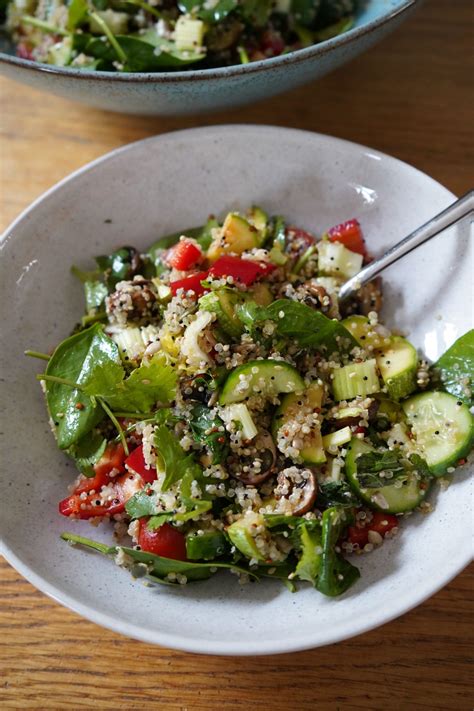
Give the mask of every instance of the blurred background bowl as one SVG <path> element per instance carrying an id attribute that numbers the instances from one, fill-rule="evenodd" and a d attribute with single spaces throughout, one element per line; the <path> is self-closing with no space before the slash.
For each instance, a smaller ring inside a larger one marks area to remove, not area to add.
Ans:
<path id="1" fill-rule="evenodd" d="M 306 48 L 273 58 L 244 65 L 211 69 L 161 73 L 128 73 L 96 72 L 39 63 L 16 57 L 14 45 L 4 36 L 0 38 L 0 72 L 10 78 L 53 93 L 95 107 L 124 113 L 146 115 L 182 115 L 222 109 L 254 102 L 280 93 L 322 76 L 342 65 L 373 45 L 399 26 L 421 0 L 361 0 L 353 28 L 337 37 Z"/>

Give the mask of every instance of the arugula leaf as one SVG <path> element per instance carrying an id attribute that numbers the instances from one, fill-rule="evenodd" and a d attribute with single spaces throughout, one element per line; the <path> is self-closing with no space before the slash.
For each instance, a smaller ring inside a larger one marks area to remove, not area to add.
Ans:
<path id="1" fill-rule="evenodd" d="M 223 426 L 223 421 L 217 416 L 213 416 L 209 407 L 203 404 L 196 404 L 191 411 L 190 427 L 196 441 L 207 446 L 212 455 L 212 464 L 219 464 L 224 461 L 228 453 L 228 449 L 227 436 L 225 431 L 220 431 L 219 427 Z"/>
<path id="2" fill-rule="evenodd" d="M 266 24 L 273 9 L 274 2 L 271 0 L 241 0 L 240 9 L 241 14 L 246 22 L 253 26 L 262 27 Z"/>
<path id="3" fill-rule="evenodd" d="M 117 347 L 103 332 L 102 328 L 98 323 L 93 326 L 64 340 L 56 349 L 48 363 L 45 375 L 65 379 L 86 387 L 96 368 L 116 367 L 121 362 Z M 46 381 L 46 396 L 49 412 L 54 423 L 59 449 L 66 449 L 77 442 L 103 419 L 105 411 L 84 392 L 64 384 Z"/>
<path id="4" fill-rule="evenodd" d="M 204 563 L 194 563 L 186 561 L 181 561 L 163 557 L 139 550 L 122 546 L 108 546 L 84 537 L 69 533 L 62 533 L 61 538 L 69 543 L 76 544 L 89 548 L 109 557 L 114 557 L 122 550 L 124 559 L 123 567 L 127 568 L 137 577 L 143 575 L 158 583 L 173 584 L 166 576 L 179 574 L 186 576 L 188 582 L 201 580 L 209 578 L 218 568 L 235 570 L 249 575 L 258 580 L 257 575 L 245 568 L 240 567 L 231 561 L 212 561 Z"/>
<path id="5" fill-rule="evenodd" d="M 70 448 L 69 452 L 74 459 L 78 468 L 85 477 L 93 477 L 95 474 L 93 467 L 99 460 L 104 452 L 107 445 L 107 441 L 101 434 L 97 433 L 91 434 L 89 433 L 84 437 L 75 445 Z"/>
<path id="6" fill-rule="evenodd" d="M 434 373 L 439 379 L 444 390 L 470 406 L 474 405 L 474 328 L 456 340 L 454 344 L 443 354 L 433 366 Z"/>
<path id="7" fill-rule="evenodd" d="M 336 552 L 335 548 L 343 530 L 347 523 L 347 515 L 344 509 L 340 507 L 332 507 L 323 512 L 322 523 L 322 537 L 321 544 L 322 548 L 321 563 L 316 587 L 321 593 L 332 597 L 340 595 L 353 585 L 360 576 L 359 570 Z"/>
<path id="8" fill-rule="evenodd" d="M 275 334 L 304 348 L 313 348 L 317 350 L 323 350 L 328 354 L 336 352 L 348 352 L 358 345 L 352 335 L 339 321 L 330 319 L 321 313 L 304 304 L 287 299 L 280 299 L 265 307 L 258 306 L 255 302 L 250 301 L 236 308 L 238 315 L 248 330 L 252 331 L 255 327 L 268 320 L 273 321 L 276 327 Z"/>
<path id="9" fill-rule="evenodd" d="M 199 475 L 201 468 L 194 460 L 192 455 L 186 455 L 175 435 L 164 425 L 160 425 L 155 430 L 155 444 L 163 465 L 165 476 L 162 486 L 162 492 L 167 491 L 173 484 L 182 479 L 185 474 L 190 471 Z"/>

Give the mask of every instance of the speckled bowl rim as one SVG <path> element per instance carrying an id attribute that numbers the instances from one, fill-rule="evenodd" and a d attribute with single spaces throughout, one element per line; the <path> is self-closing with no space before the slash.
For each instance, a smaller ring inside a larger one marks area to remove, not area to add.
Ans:
<path id="1" fill-rule="evenodd" d="M 128 72 L 120 73 L 82 70 L 68 67 L 58 67 L 16 57 L 0 52 L 0 69 L 2 64 L 9 64 L 18 68 L 76 79 L 104 81 L 160 84 L 187 83 L 194 83 L 262 72 L 277 69 L 288 64 L 297 64 L 311 58 L 321 56 L 335 48 L 346 45 L 359 38 L 370 34 L 378 28 L 390 22 L 398 16 L 415 7 L 422 0 L 405 0 L 400 6 L 361 26 L 351 29 L 336 37 L 306 48 L 296 50 L 287 54 L 243 65 L 235 65 L 213 69 L 207 69 L 157 73 L 143 72 L 132 73 Z"/>
<path id="2" fill-rule="evenodd" d="M 32 570 L 0 539 L 0 553 L 17 571 L 43 593 L 85 618 L 110 630 L 144 642 L 193 653 L 229 656 L 251 656 L 277 654 L 301 651 L 336 643 L 370 631 L 391 621 L 415 608 L 441 589 L 457 576 L 473 560 L 469 545 L 458 551 L 458 558 L 449 560 L 449 566 L 440 573 L 435 582 L 428 576 L 421 581 L 415 590 L 411 589 L 393 603 L 391 610 L 380 616 L 380 610 L 375 610 L 373 614 L 362 619 L 355 616 L 351 624 L 340 627 L 332 627 L 330 632 L 315 641 L 312 635 L 290 642 L 283 640 L 277 645 L 274 640 L 266 642 L 259 639 L 257 648 L 249 652 L 234 641 L 203 643 L 180 635 L 147 630 L 93 609 L 69 595 Z M 57 191 L 106 161 L 113 160 L 118 154 L 133 151 L 136 145 L 167 140 L 171 134 L 185 137 L 192 134 L 210 132 L 222 134 L 231 133 L 244 127 L 255 130 L 298 135 L 306 137 L 313 136 L 337 146 L 370 154 L 382 161 L 387 161 L 395 167 L 399 165 L 409 169 L 414 175 L 443 189 L 453 200 L 457 197 L 437 181 L 416 168 L 394 157 L 363 145 L 327 135 L 296 129 L 248 124 L 229 124 L 216 127 L 201 127 L 166 133 L 131 143 L 114 150 L 80 168 L 56 184 L 40 196 L 12 222 L 0 238 L 0 245 L 9 239 L 13 239 L 16 227 L 22 222 L 33 216 L 35 209 Z"/>

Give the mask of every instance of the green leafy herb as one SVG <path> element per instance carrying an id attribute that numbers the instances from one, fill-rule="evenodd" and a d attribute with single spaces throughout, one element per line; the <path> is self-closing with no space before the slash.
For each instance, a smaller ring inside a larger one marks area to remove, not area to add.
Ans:
<path id="1" fill-rule="evenodd" d="M 168 513 L 164 513 L 156 515 L 152 515 L 147 522 L 146 526 L 150 531 L 154 531 L 159 529 L 163 524 L 167 522 L 173 517 L 172 513 L 166 512 Z"/>
<path id="2" fill-rule="evenodd" d="M 336 552 L 335 548 L 342 533 L 347 523 L 347 515 L 342 507 L 332 507 L 323 512 L 322 523 L 322 535 L 321 544 L 322 548 L 321 561 L 316 588 L 322 593 L 332 597 L 342 594 L 354 584 L 360 576 L 359 570 Z"/>
<path id="3" fill-rule="evenodd" d="M 132 519 L 136 519 L 148 516 L 155 516 L 158 510 L 157 503 L 157 497 L 149 485 L 147 485 L 141 490 L 137 492 L 126 502 L 125 507 L 127 513 Z"/>
<path id="4" fill-rule="evenodd" d="M 71 0 L 68 7 L 68 12 L 67 29 L 72 32 L 86 19 L 88 12 L 88 5 L 86 0 Z"/>
<path id="5" fill-rule="evenodd" d="M 387 450 L 363 453 L 356 458 L 357 478 L 362 488 L 379 488 L 391 485 L 394 481 L 408 478 L 415 471 L 422 478 L 431 478 L 432 475 L 425 460 L 417 454 L 413 454 L 408 458 L 399 450 Z"/>
<path id="6" fill-rule="evenodd" d="M 101 255 L 96 258 L 97 264 L 104 274 L 105 281 L 109 291 L 113 291 L 117 283 L 124 280 L 129 280 L 134 276 L 141 265 L 141 261 L 135 248 L 131 247 L 123 247 L 109 255 Z M 90 52 L 89 44 L 98 42 L 104 50 L 111 50 L 104 42 L 99 39 L 94 39 L 89 43 L 85 49 L 86 54 L 96 55 Z"/>
<path id="7" fill-rule="evenodd" d="M 443 354 L 433 366 L 434 373 L 438 378 L 444 390 L 470 406 L 474 405 L 474 328 L 455 341 L 455 343 Z"/>
<path id="8" fill-rule="evenodd" d="M 95 369 L 94 376 L 87 384 L 86 391 L 90 395 L 103 397 L 114 411 L 126 410 L 134 412 L 149 412 L 158 401 L 165 403 L 173 400 L 175 396 L 177 375 L 176 370 L 166 362 L 166 357 L 160 353 L 156 353 L 148 364 L 144 363 L 133 371 L 128 378 L 124 378 L 125 372 L 122 367 L 118 368 L 114 367 L 110 363 Z"/>
<path id="9" fill-rule="evenodd" d="M 219 464 L 224 461 L 228 453 L 228 445 L 226 432 L 219 429 L 224 426 L 222 421 L 217 415 L 212 416 L 212 411 L 207 405 L 197 404 L 192 408 L 191 415 L 190 426 L 195 440 L 200 443 L 206 445 L 212 455 L 212 464 Z"/>
<path id="10" fill-rule="evenodd" d="M 339 321 L 330 319 L 321 313 L 312 309 L 304 304 L 286 299 L 279 299 L 266 307 L 262 307 L 250 301 L 237 307 L 238 316 L 251 332 L 259 325 L 269 320 L 274 322 L 276 327 L 275 334 L 289 342 L 294 343 L 303 348 L 313 348 L 317 350 L 323 350 L 328 354 L 336 352 L 347 352 L 357 347 L 357 343 L 351 334 Z"/>
<path id="11" fill-rule="evenodd" d="M 318 486 L 318 495 L 317 504 L 318 508 L 323 509 L 338 505 L 338 506 L 351 507 L 360 505 L 360 502 L 347 482 L 343 480 L 331 482 L 321 483 Z"/>
<path id="12" fill-rule="evenodd" d="M 77 444 L 70 448 L 69 452 L 74 459 L 78 468 L 85 477 L 93 477 L 95 473 L 93 467 L 99 460 L 103 454 L 107 445 L 107 440 L 98 432 L 92 434 L 88 434 L 80 440 Z"/>
<path id="13" fill-rule="evenodd" d="M 162 486 L 162 491 L 165 492 L 175 483 L 179 481 L 188 471 L 199 475 L 201 468 L 194 460 L 192 455 L 187 455 L 184 451 L 175 435 L 170 431 L 166 425 L 160 425 L 155 430 L 155 444 L 161 460 L 165 474 L 164 480 Z"/>

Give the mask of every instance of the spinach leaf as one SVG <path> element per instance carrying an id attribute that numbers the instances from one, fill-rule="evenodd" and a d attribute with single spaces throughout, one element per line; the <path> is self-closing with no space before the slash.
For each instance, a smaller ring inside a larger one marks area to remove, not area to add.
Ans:
<path id="1" fill-rule="evenodd" d="M 179 51 L 174 42 L 162 38 L 153 30 L 138 36 L 126 35 L 115 35 L 116 41 L 127 57 L 123 67 L 124 72 L 149 72 L 158 71 L 165 68 L 179 68 L 202 60 L 205 54 L 191 51 Z M 85 53 L 90 56 L 110 62 L 116 61 L 116 53 L 113 47 L 99 38 L 93 38 L 86 44 Z"/>
<path id="2" fill-rule="evenodd" d="M 208 23 L 217 23 L 223 20 L 229 14 L 239 6 L 238 0 L 218 0 L 214 3 L 206 3 L 205 0 L 179 0 L 178 5 L 181 12 L 188 13 L 195 11 L 198 17 Z"/>
<path id="3" fill-rule="evenodd" d="M 222 431 L 218 428 L 223 427 L 223 421 L 217 416 L 212 416 L 212 411 L 207 405 L 201 404 L 196 404 L 192 409 L 191 414 L 190 427 L 195 440 L 200 443 L 206 445 L 212 455 L 212 464 L 219 464 L 227 458 L 228 448 L 226 431 Z"/>
<path id="4" fill-rule="evenodd" d="M 95 258 L 99 267 L 104 273 L 105 281 L 109 291 L 113 291 L 118 282 L 131 279 L 134 275 L 142 271 L 142 261 L 137 251 L 134 247 L 125 246 L 110 255 L 101 255 Z M 91 42 L 99 42 L 104 48 L 108 48 L 108 45 L 98 39 Z M 86 48 L 86 53 L 89 54 L 89 43 Z"/>
<path id="5" fill-rule="evenodd" d="M 296 22 L 305 27 L 312 27 L 314 24 L 321 4 L 321 0 L 291 0 L 291 11 L 294 15 Z"/>
<path id="6" fill-rule="evenodd" d="M 352 507 L 360 505 L 360 502 L 346 481 L 342 480 L 318 484 L 317 508 L 323 509 L 335 506 L 335 505 L 347 507 Z"/>
<path id="7" fill-rule="evenodd" d="M 273 8 L 274 2 L 271 0 L 241 0 L 240 5 L 240 12 L 245 21 L 252 26 L 263 27 L 267 23 Z"/>
<path id="8" fill-rule="evenodd" d="M 90 271 L 86 271 L 81 269 L 74 265 L 70 269 L 71 273 L 84 284 L 85 282 L 90 281 L 97 281 L 100 277 L 102 273 L 98 270 Z"/>
<path id="9" fill-rule="evenodd" d="M 316 587 L 322 593 L 331 597 L 340 595 L 352 586 L 360 576 L 359 570 L 335 551 L 336 546 L 347 521 L 345 510 L 339 507 L 332 507 L 323 512 L 322 523 L 322 537 L 321 544 L 322 548 L 321 563 Z"/>
<path id="10" fill-rule="evenodd" d="M 165 476 L 162 486 L 162 491 L 165 492 L 175 483 L 181 479 L 188 471 L 199 476 L 201 468 L 194 460 L 192 455 L 187 455 L 184 451 L 175 435 L 170 431 L 166 425 L 160 425 L 155 430 L 155 444 L 163 465 Z"/>
<path id="11" fill-rule="evenodd" d="M 120 359 L 117 347 L 103 332 L 102 328 L 98 323 L 90 328 L 74 335 L 59 344 L 48 363 L 45 374 L 79 384 L 85 388 L 97 368 L 119 368 Z M 54 423 L 59 449 L 66 449 L 77 442 L 103 419 L 105 411 L 84 392 L 61 383 L 46 381 L 46 396 L 49 412 Z"/>
<path id="12" fill-rule="evenodd" d="M 225 535 L 219 531 L 205 532 L 199 535 L 191 534 L 186 537 L 186 551 L 188 559 L 193 560 L 213 560 L 227 553 L 229 546 Z"/>
<path id="13" fill-rule="evenodd" d="M 358 345 L 354 338 L 340 322 L 328 318 L 320 312 L 314 310 L 304 304 L 287 299 L 280 299 L 265 307 L 258 306 L 255 302 L 250 301 L 236 308 L 238 315 L 248 330 L 252 331 L 258 325 L 268 320 L 273 321 L 276 327 L 275 334 L 304 348 L 312 348 L 323 351 L 328 355 L 337 352 L 348 352 Z"/>
<path id="14" fill-rule="evenodd" d="M 444 390 L 470 406 L 474 405 L 474 328 L 455 341 L 455 343 L 443 354 L 433 366 L 434 373 L 438 378 Z"/>
<path id="15" fill-rule="evenodd" d="M 107 445 L 107 440 L 98 432 L 91 434 L 89 433 L 84 437 L 75 445 L 70 448 L 69 452 L 74 459 L 78 468 L 85 477 L 93 477 L 95 474 L 93 467 L 99 460 L 103 454 Z"/>
<path id="16" fill-rule="evenodd" d="M 124 379 L 125 372 L 123 368 L 110 363 L 95 368 L 94 373 L 85 387 L 85 391 L 92 396 L 101 396 L 113 410 L 143 413 L 149 412 L 157 402 L 171 402 L 175 396 L 177 375 L 175 369 L 166 363 L 166 357 L 160 353 L 156 353 L 148 364 L 144 363 L 133 371 L 129 377 Z"/>
<path id="17" fill-rule="evenodd" d="M 108 289 L 101 281 L 85 281 L 84 286 L 86 305 L 86 310 L 89 312 L 100 308 L 104 302 L 106 297 L 108 294 Z"/>
<path id="18" fill-rule="evenodd" d="M 322 546 L 321 543 L 321 532 L 319 527 L 312 530 L 304 522 L 299 528 L 301 550 L 298 563 L 295 569 L 295 574 L 299 579 L 307 581 L 316 586 L 321 563 Z"/>

